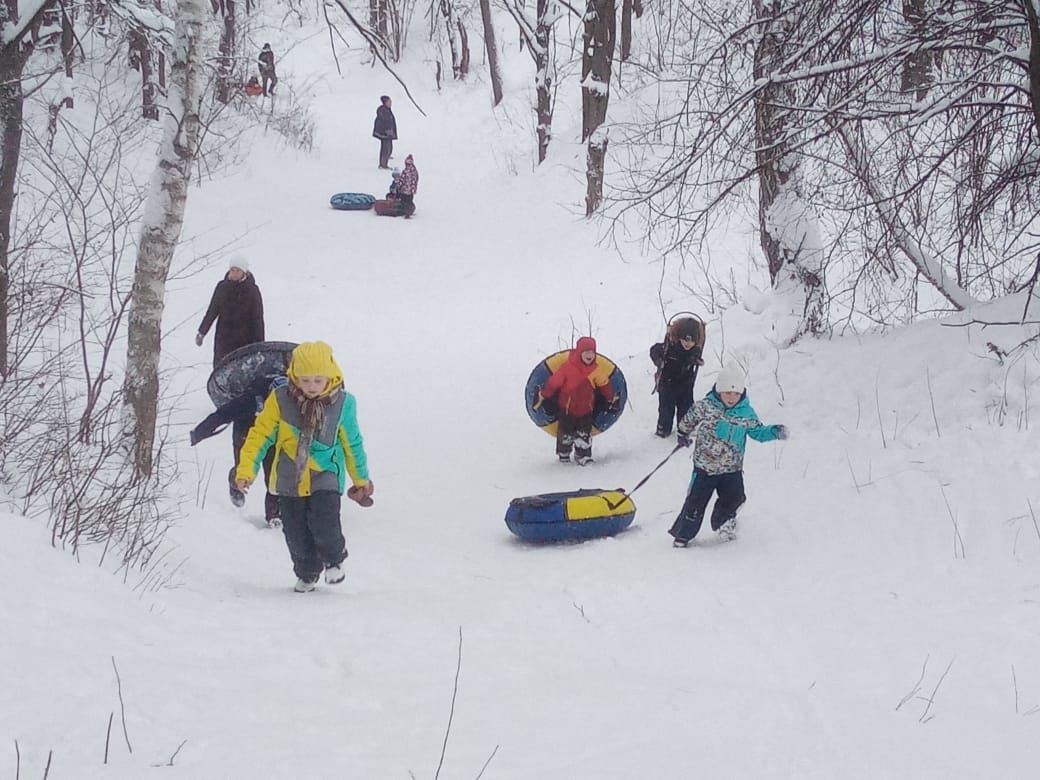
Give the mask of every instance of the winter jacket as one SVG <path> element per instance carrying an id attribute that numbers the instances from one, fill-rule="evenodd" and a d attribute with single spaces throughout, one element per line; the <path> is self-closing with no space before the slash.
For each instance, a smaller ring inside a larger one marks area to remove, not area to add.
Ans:
<path id="1" fill-rule="evenodd" d="M 401 174 L 398 178 L 398 186 L 397 190 L 398 194 L 414 196 L 416 193 L 419 179 L 419 175 L 414 163 L 406 162 L 403 170 Z"/>
<path id="2" fill-rule="evenodd" d="M 266 75 L 273 76 L 275 73 L 275 61 L 273 51 L 269 48 L 263 48 L 258 57 L 258 67 L 261 75 Z"/>
<path id="3" fill-rule="evenodd" d="M 206 335 L 216 319 L 216 329 L 214 344 L 214 363 L 232 351 L 247 344 L 264 341 L 265 334 L 262 296 L 252 275 L 248 272 L 243 280 L 235 282 L 226 277 L 217 284 L 207 310 L 198 330 L 199 334 Z"/>
<path id="4" fill-rule="evenodd" d="M 287 381 L 284 376 L 275 377 L 263 376 L 253 381 L 245 392 L 220 406 L 190 432 L 190 441 L 192 446 L 203 440 L 219 433 L 230 423 L 240 421 L 247 426 L 252 424 L 263 405 L 268 394 L 277 387 L 284 385 Z"/>
<path id="5" fill-rule="evenodd" d="M 390 107 L 385 105 L 381 105 L 377 108 L 373 132 L 373 137 L 383 140 L 397 140 L 397 133 L 396 120 Z"/>
<path id="6" fill-rule="evenodd" d="M 713 388 L 707 396 L 694 404 L 677 426 L 679 434 L 688 437 L 695 434 L 693 458 L 695 467 L 711 475 L 741 471 L 747 436 L 761 443 L 778 439 L 779 425 L 762 425 L 745 394 L 737 404 L 727 409 Z"/>
<path id="7" fill-rule="evenodd" d="M 597 358 L 591 365 L 584 364 L 580 356 L 583 351 L 596 351 L 596 341 L 590 337 L 582 337 L 577 342 L 575 348 L 571 350 L 567 360 L 552 374 L 541 389 L 541 393 L 544 398 L 558 398 L 559 414 L 571 417 L 582 417 L 594 413 L 595 397 L 597 391 L 609 402 L 613 402 L 617 396 L 610 382 L 610 369 Z"/>
<path id="8" fill-rule="evenodd" d="M 321 427 L 314 431 L 310 446 L 306 472 L 298 476 L 295 463 L 302 422 L 299 405 L 291 396 L 288 387 L 280 387 L 269 395 L 242 447 L 236 479 L 254 480 L 268 450 L 274 446 L 275 454 L 268 487 L 270 494 L 304 497 L 320 490 L 333 490 L 343 494 L 348 476 L 354 486 L 364 486 L 368 481 L 367 459 L 356 417 L 356 399 L 340 387 L 333 390 Z"/>
<path id="9" fill-rule="evenodd" d="M 681 344 L 667 338 L 662 342 L 655 344 L 650 348 L 650 358 L 659 371 L 658 386 L 665 385 L 680 387 L 693 385 L 698 367 L 701 363 L 701 349 L 695 346 L 689 350 L 684 349 Z"/>

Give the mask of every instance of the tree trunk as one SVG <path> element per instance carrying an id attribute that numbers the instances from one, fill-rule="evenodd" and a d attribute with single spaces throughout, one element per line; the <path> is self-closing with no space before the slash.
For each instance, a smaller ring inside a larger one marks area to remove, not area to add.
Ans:
<path id="1" fill-rule="evenodd" d="M 10 348 L 8 326 L 10 314 L 10 293 L 9 256 L 15 198 L 15 191 L 22 139 L 24 94 L 22 87 L 22 74 L 27 58 L 23 52 L 20 41 L 16 40 L 0 49 L 0 130 L 2 137 L 0 148 L 0 377 L 7 377 L 9 368 L 8 357 Z"/>
<path id="2" fill-rule="evenodd" d="M 456 24 L 459 32 L 460 50 L 460 59 L 458 73 L 456 77 L 459 80 L 464 80 L 468 75 L 470 64 L 470 49 L 468 45 L 468 35 L 465 27 L 461 19 L 456 18 Z"/>
<path id="3" fill-rule="evenodd" d="M 537 18 L 535 32 L 535 49 L 533 53 L 536 70 L 536 104 L 538 151 L 538 164 L 544 163 L 552 134 L 553 107 L 552 102 L 552 38 L 556 7 L 556 0 L 537 0 Z"/>
<path id="4" fill-rule="evenodd" d="M 621 45 L 620 58 L 622 62 L 629 60 L 631 50 L 631 30 L 633 10 L 633 0 L 622 0 L 621 25 L 620 41 Z"/>
<path id="5" fill-rule="evenodd" d="M 932 55 L 930 51 L 920 51 L 907 56 L 903 62 L 901 90 L 905 92 L 914 92 L 916 101 L 920 101 L 926 98 L 930 88 Z M 910 36 L 921 40 L 924 36 L 924 28 L 928 15 L 927 0 L 902 0 L 902 11 L 904 20 L 910 29 Z"/>
<path id="6" fill-rule="evenodd" d="M 804 289 L 805 303 L 798 332 L 820 333 L 825 324 L 822 276 L 822 257 L 819 244 L 818 220 L 814 211 L 804 198 L 800 188 L 800 165 L 798 157 L 790 152 L 791 141 L 788 125 L 788 106 L 798 105 L 793 86 L 781 84 L 772 84 L 756 93 L 754 101 L 756 136 L 756 159 L 759 187 L 759 217 L 760 243 L 767 260 L 770 276 L 774 289 L 788 286 L 793 281 Z M 765 80 L 784 61 L 789 44 L 784 18 L 785 0 L 752 0 L 753 17 L 762 20 L 762 33 L 754 54 L 753 79 Z"/>
<path id="7" fill-rule="evenodd" d="M 236 5 L 235 0 L 225 0 L 225 11 L 223 19 L 223 30 L 219 45 L 216 92 L 216 100 L 226 104 L 230 101 L 235 90 L 234 80 L 236 40 Z"/>
<path id="8" fill-rule="evenodd" d="M 1030 102 L 1033 115 L 1035 129 L 1040 138 L 1040 22 L 1038 4 L 1037 0 L 1022 0 L 1030 38 L 1028 65 Z"/>
<path id="9" fill-rule="evenodd" d="M 480 5 L 486 53 L 487 53 L 489 70 L 493 96 L 493 106 L 497 106 L 501 102 L 503 95 L 502 82 L 498 59 L 497 47 L 495 37 L 495 32 L 490 7 L 490 0 L 480 0 Z"/>
<path id="10" fill-rule="evenodd" d="M 586 215 L 590 216 L 601 204 L 607 137 L 601 126 L 605 121 L 608 107 L 612 62 L 614 54 L 616 30 L 616 9 L 615 0 L 587 0 L 584 20 L 582 72 L 582 141 L 588 141 Z"/>
<path id="11" fill-rule="evenodd" d="M 157 101 L 159 91 L 155 81 L 155 71 L 153 65 L 151 44 L 144 29 L 140 27 L 133 27 L 129 32 L 129 43 L 131 51 L 131 62 L 139 70 L 141 77 L 142 101 L 142 115 L 144 119 L 159 120 L 159 109 Z"/>
<path id="12" fill-rule="evenodd" d="M 127 366 L 124 384 L 124 431 L 132 440 L 134 473 L 140 479 L 152 475 L 158 403 L 158 373 L 161 348 L 161 323 L 164 305 L 165 286 L 173 254 L 182 228 L 192 164 L 196 153 L 199 133 L 200 73 L 199 50 L 205 13 L 203 0 L 178 0 L 169 93 L 164 119 L 163 137 L 158 163 L 152 177 L 138 249 L 129 316 Z"/>

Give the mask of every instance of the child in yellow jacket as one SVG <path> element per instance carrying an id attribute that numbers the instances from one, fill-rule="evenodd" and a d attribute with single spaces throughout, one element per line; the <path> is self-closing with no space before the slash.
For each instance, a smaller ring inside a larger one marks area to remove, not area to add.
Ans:
<path id="1" fill-rule="evenodd" d="M 307 342 L 295 347 L 287 372 L 288 384 L 271 392 L 242 446 L 236 478 L 239 489 L 247 492 L 271 446 L 276 448 L 267 490 L 278 497 L 283 531 L 297 577 L 295 592 L 313 591 L 323 570 L 327 584 L 339 584 L 346 577 L 342 567 L 347 555 L 340 519 L 340 502 L 348 476 L 352 484 L 346 495 L 363 506 L 371 506 L 374 486 L 368 475 L 367 459 L 357 422 L 355 397 L 344 390 L 342 375 L 329 346 L 323 342 Z"/>

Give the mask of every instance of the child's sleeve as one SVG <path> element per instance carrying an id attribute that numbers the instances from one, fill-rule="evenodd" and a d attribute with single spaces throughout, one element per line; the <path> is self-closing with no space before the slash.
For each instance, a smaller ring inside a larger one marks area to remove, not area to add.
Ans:
<path id="1" fill-rule="evenodd" d="M 556 372 L 552 373 L 541 389 L 541 393 L 543 397 L 549 398 L 555 395 L 559 390 L 562 385 L 563 380 L 562 365 Z"/>
<path id="2" fill-rule="evenodd" d="M 747 435 L 758 442 L 766 442 L 776 440 L 782 438 L 780 434 L 783 426 L 779 425 L 764 425 L 759 421 L 757 427 L 751 428 L 747 431 Z"/>
<path id="3" fill-rule="evenodd" d="M 650 358 L 653 364 L 658 367 L 662 367 L 664 360 L 664 344 L 663 342 L 657 343 L 651 346 L 649 353 Z"/>
<path id="4" fill-rule="evenodd" d="M 364 486 L 369 480 L 367 465 L 367 455 L 364 449 L 363 440 L 357 421 L 356 412 L 356 399 L 349 393 L 344 400 L 339 431 L 339 438 L 345 454 L 347 471 L 351 479 L 352 484 L 356 487 Z"/>
<path id="5" fill-rule="evenodd" d="M 270 392 L 261 411 L 251 427 L 241 448 L 236 478 L 250 481 L 254 479 L 267 452 L 276 440 L 281 417 L 276 392 Z"/>
<path id="6" fill-rule="evenodd" d="M 678 424 L 677 429 L 678 433 L 682 435 L 687 436 L 699 425 L 703 417 L 703 401 L 699 401 L 693 404 Z"/>

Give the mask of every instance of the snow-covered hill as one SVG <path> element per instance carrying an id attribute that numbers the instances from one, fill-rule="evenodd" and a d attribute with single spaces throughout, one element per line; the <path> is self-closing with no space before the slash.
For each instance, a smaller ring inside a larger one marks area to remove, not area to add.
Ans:
<path id="1" fill-rule="evenodd" d="M 442 778 L 487 778 L 1029 778 L 1040 761 L 1040 441 L 1033 418 L 1038 362 L 1027 346 L 1000 364 L 986 342 L 1008 350 L 1030 336 L 1025 327 L 958 327 L 968 316 L 873 336 L 804 342 L 781 352 L 769 345 L 769 308 L 756 293 L 709 324 L 708 359 L 697 393 L 706 392 L 722 361 L 740 361 L 750 372 L 749 397 L 764 421 L 789 425 L 791 441 L 749 447 L 741 538 L 735 544 L 672 549 L 666 530 L 683 500 L 690 468 L 686 453 L 675 456 L 636 494 L 637 522 L 618 538 L 558 547 L 527 547 L 510 537 L 501 519 L 513 496 L 586 487 L 631 487 L 667 455 L 672 445 L 651 436 L 656 411 L 647 348 L 661 336 L 660 268 L 596 247 L 597 229 L 578 218 L 584 152 L 563 109 L 550 162 L 536 173 L 517 165 L 534 141 L 490 115 L 486 85 L 450 86 L 437 95 L 425 68 L 404 69 L 428 117 L 395 98 L 400 135 L 396 163 L 412 152 L 421 173 L 417 218 L 407 221 L 330 210 L 326 198 L 336 191 L 383 191 L 370 124 L 380 93 L 397 94 L 393 81 L 353 59 L 343 79 L 328 76 L 314 106 L 319 149 L 310 157 L 259 138 L 241 171 L 192 191 L 180 263 L 238 236 L 265 297 L 269 338 L 331 342 L 357 401 L 377 496 L 372 510 L 347 507 L 348 581 L 300 597 L 280 533 L 263 528 L 260 494 L 236 511 L 226 498 L 227 436 L 188 448 L 186 430 L 211 410 L 204 389 L 211 354 L 191 339 L 223 264 L 174 285 L 168 305 L 166 360 L 189 395 L 181 417 L 183 494 L 194 496 L 196 475 L 212 469 L 208 493 L 173 532 L 166 588 L 118 577 L 52 549 L 43 523 L 5 514 L 0 525 L 0 741 L 7 746 L 0 772 L 40 777 L 52 750 L 50 778 L 379 778 L 434 777 L 448 731 Z M 520 395 L 532 365 L 588 329 L 627 375 L 632 400 L 620 423 L 594 442 L 595 466 L 583 469 L 556 463 L 551 440 L 528 422 Z M 334 71 L 318 37 L 285 57 L 282 81 Z M 989 322 L 1015 319 L 1024 301 L 1013 299 L 970 315 Z M 663 290 L 670 311 L 698 306 L 679 289 Z M 523 84 L 520 55 L 511 84 Z"/>

